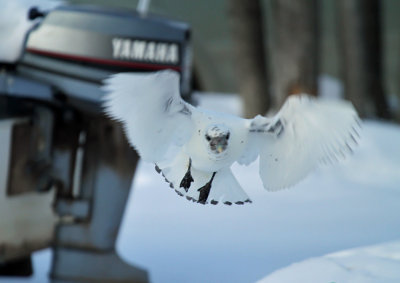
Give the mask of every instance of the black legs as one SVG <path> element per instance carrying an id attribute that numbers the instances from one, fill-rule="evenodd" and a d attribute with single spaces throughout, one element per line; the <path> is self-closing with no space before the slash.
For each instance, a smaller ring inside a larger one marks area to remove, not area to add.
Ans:
<path id="1" fill-rule="evenodd" d="M 199 196 L 198 203 L 205 204 L 208 198 L 213 180 L 217 172 L 213 172 L 212 176 L 209 182 L 208 182 L 202 187 L 197 190 L 200 192 Z M 187 193 L 190 187 L 192 182 L 194 181 L 192 176 L 191 173 L 191 169 L 192 161 L 190 157 L 189 160 L 189 164 L 188 169 L 180 183 L 180 187 L 183 187 Z"/>
<path id="2" fill-rule="evenodd" d="M 205 204 L 208 198 L 210 191 L 213 179 L 214 179 L 216 172 L 213 172 L 213 174 L 209 182 L 204 185 L 204 186 L 197 190 L 200 192 L 198 203 L 200 203 Z"/>

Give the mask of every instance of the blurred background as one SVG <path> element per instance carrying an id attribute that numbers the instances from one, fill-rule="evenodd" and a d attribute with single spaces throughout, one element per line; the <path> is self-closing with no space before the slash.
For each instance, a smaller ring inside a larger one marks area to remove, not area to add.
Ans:
<path id="1" fill-rule="evenodd" d="M 283 1 L 279 0 L 243 1 L 226 0 L 216 1 L 184 1 L 174 0 L 170 1 L 152 0 L 149 11 L 187 22 L 192 26 L 193 36 L 195 89 L 218 92 L 241 93 L 245 98 L 245 115 L 250 116 L 279 107 L 288 93 L 303 92 L 317 94 L 320 80 L 329 79 L 340 80 L 343 84 L 342 94 L 353 102 L 363 117 L 399 118 L 399 102 L 400 84 L 398 78 L 400 67 L 399 51 L 400 47 L 399 19 L 400 3 L 395 0 L 353 0 L 349 1 L 317 0 Z M 104 4 L 135 9 L 137 2 L 120 0 L 112 1 L 72 0 L 73 3 Z"/>
<path id="2" fill-rule="evenodd" d="M 61 8 L 46 18 L 46 10 L 59 5 L 60 1 L 0 0 L 0 8 L 24 7 L 19 12 L 3 9 L 0 24 L 0 44 L 0 135 L 3 145 L 0 150 L 0 282 L 89 282 L 133 282 L 193 282 L 355 282 L 399 282 L 400 258 L 400 129 L 397 124 L 400 120 L 400 2 L 395 0 L 252 0 L 188 1 L 178 0 L 154 0 L 149 3 L 149 15 L 123 12 L 137 9 L 139 0 L 68 0 L 63 4 L 94 5 L 106 9 Z M 335 166 L 319 168 L 293 189 L 271 194 L 264 191 L 258 175 L 258 161 L 246 167 L 233 164 L 232 170 L 253 201 L 250 206 L 202 206 L 178 197 L 155 172 L 153 164 L 143 163 L 126 141 L 120 126 L 104 118 L 99 107 L 102 80 L 117 71 L 144 71 L 169 65 L 145 66 L 112 55 L 112 41 L 116 39 L 144 39 L 148 42 L 179 42 L 187 54 L 186 43 L 192 47 L 193 65 L 180 58 L 181 64 L 172 67 L 181 70 L 186 83 L 191 69 L 191 89 L 181 86 L 184 97 L 201 106 L 246 117 L 276 112 L 289 94 L 306 93 L 326 99 L 344 98 L 352 101 L 363 121 L 362 138 L 352 157 Z M 28 7 L 44 3 L 44 7 L 31 14 L 33 21 L 26 20 Z M 125 28 L 117 23 L 135 23 L 139 28 Z M 20 49 L 13 48 L 14 35 L 19 37 Z M 25 41 L 25 33 L 43 18 Z M 10 50 L 14 52 L 12 61 L 3 61 Z M 123 8 L 116 12 L 109 7 Z"/>

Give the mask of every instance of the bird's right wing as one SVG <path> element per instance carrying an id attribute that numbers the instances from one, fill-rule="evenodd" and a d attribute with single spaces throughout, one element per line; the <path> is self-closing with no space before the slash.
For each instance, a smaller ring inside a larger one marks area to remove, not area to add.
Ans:
<path id="1" fill-rule="evenodd" d="M 179 85 L 179 74 L 171 70 L 166 70 L 153 73 L 120 73 L 112 76 L 104 81 L 103 89 L 105 93 L 103 105 L 105 113 L 114 119 L 122 122 L 129 141 L 139 153 L 143 160 L 151 162 L 157 162 L 174 157 L 182 146 L 188 141 L 192 134 L 193 128 L 192 113 L 196 108 L 185 102 L 180 96 Z"/>

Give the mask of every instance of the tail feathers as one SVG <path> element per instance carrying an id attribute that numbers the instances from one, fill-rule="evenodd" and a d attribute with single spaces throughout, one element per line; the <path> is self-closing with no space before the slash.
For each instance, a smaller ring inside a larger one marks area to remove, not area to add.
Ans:
<path id="1" fill-rule="evenodd" d="M 213 173 L 211 172 L 203 172 L 192 167 L 191 174 L 194 180 L 187 191 L 182 187 L 180 187 L 180 184 L 187 171 L 188 159 L 182 159 L 181 162 L 178 161 L 171 165 L 158 164 L 156 167 L 157 172 L 161 173 L 165 179 L 176 192 L 180 196 L 184 197 L 190 201 L 204 203 L 198 199 L 200 199 L 200 193 L 199 189 L 205 186 L 212 179 Z M 226 168 L 216 172 L 211 184 L 210 192 L 204 204 L 214 204 L 212 205 L 221 204 L 230 205 L 234 204 L 241 205 L 247 203 L 251 203 L 249 196 L 245 193 L 233 175 L 230 169 Z"/>
<path id="2" fill-rule="evenodd" d="M 209 199 L 211 204 L 223 203 L 227 205 L 235 204 L 240 205 L 247 203 L 252 203 L 249 197 L 244 191 L 228 167 L 217 172 L 213 181 L 212 187 L 210 192 Z"/>

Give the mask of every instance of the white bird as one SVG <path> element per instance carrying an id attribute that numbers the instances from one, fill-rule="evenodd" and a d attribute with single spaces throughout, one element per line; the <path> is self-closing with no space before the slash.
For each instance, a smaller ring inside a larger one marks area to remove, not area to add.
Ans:
<path id="1" fill-rule="evenodd" d="M 162 174 L 178 194 L 198 203 L 206 203 L 243 204 L 251 201 L 232 174 L 230 167 L 236 161 L 240 164 L 248 165 L 260 157 L 259 173 L 264 187 L 269 191 L 274 191 L 292 186 L 301 180 L 321 162 L 334 161 L 345 157 L 357 143 L 360 120 L 351 103 L 344 101 L 323 101 L 303 94 L 290 96 L 281 109 L 274 117 L 268 118 L 258 115 L 252 119 L 246 119 L 193 106 L 182 99 L 179 90 L 179 73 L 169 70 L 152 73 L 122 73 L 114 75 L 104 81 L 103 89 L 105 93 L 103 105 L 105 113 L 112 118 L 122 122 L 128 139 L 144 161 L 156 163 L 156 171 Z"/>

